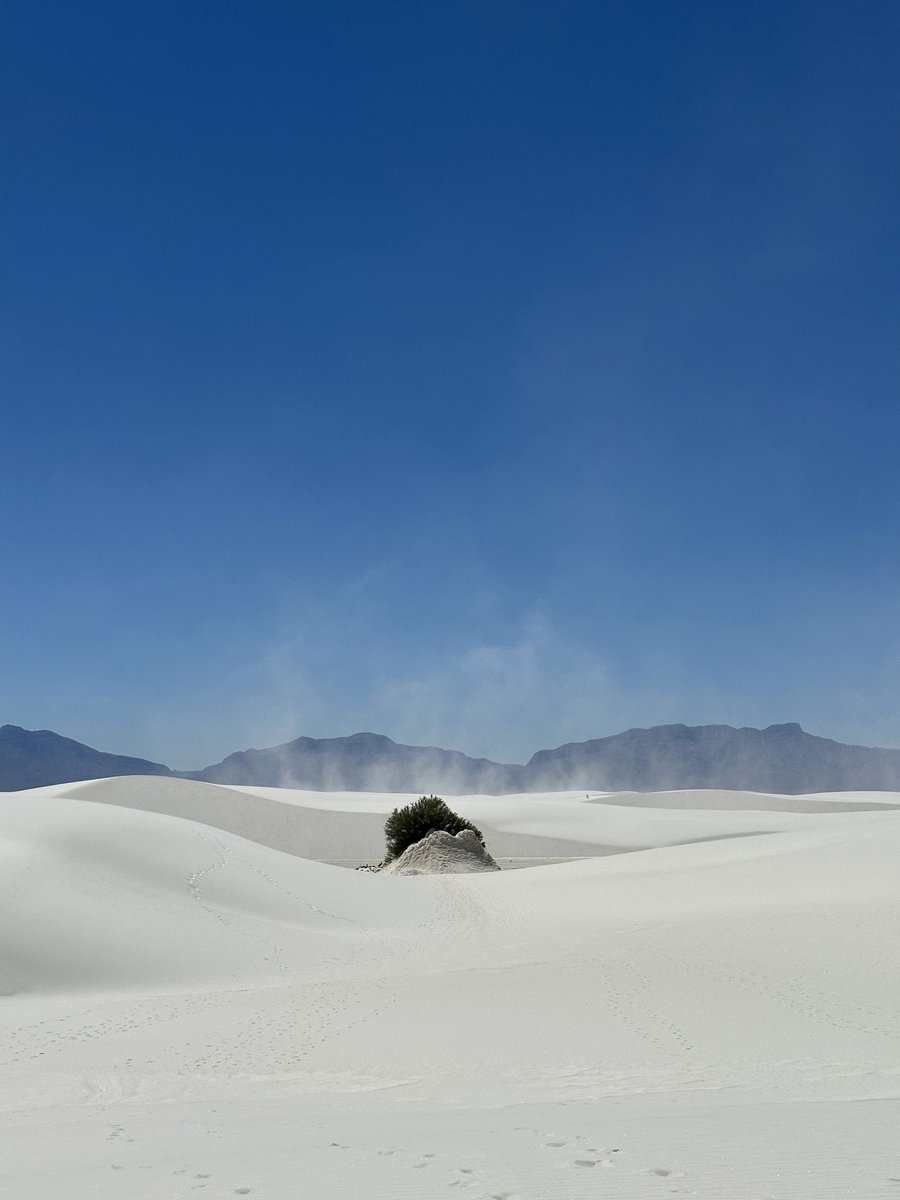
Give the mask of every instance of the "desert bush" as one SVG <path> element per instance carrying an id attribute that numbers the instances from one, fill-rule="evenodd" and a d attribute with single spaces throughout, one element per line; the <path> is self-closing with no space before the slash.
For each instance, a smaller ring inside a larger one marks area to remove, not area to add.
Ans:
<path id="1" fill-rule="evenodd" d="M 484 836 L 474 825 L 454 813 L 442 799 L 430 794 L 402 808 L 393 810 L 385 824 L 386 847 L 385 863 L 394 860 L 410 846 L 421 840 L 432 830 L 442 830 L 454 835 L 465 829 L 473 831 L 484 846 Z"/>

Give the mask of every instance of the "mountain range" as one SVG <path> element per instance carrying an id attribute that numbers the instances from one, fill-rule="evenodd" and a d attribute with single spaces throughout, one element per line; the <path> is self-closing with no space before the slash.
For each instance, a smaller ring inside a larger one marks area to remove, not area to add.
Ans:
<path id="1" fill-rule="evenodd" d="M 807 733 L 796 723 L 787 723 L 760 729 L 712 725 L 701 726 L 663 725 L 565 745 L 535 753 L 526 765 L 503 764 L 435 747 L 406 746 L 373 732 L 323 739 L 304 737 L 272 748 L 241 750 L 199 771 L 176 771 L 150 760 L 104 753 L 47 730 L 29 731 L 13 725 L 0 726 L 0 792 L 119 775 L 173 776 L 223 784 L 332 790 L 461 794 L 503 794 L 555 790 L 650 791 L 695 788 L 722 788 L 794 794 L 808 792 L 854 790 L 900 790 L 900 750 L 847 745 Z"/>

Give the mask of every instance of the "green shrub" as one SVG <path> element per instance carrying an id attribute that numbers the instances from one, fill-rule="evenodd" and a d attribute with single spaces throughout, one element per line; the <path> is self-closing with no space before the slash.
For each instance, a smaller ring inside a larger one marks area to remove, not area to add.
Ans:
<path id="1" fill-rule="evenodd" d="M 454 835 L 465 829 L 472 830 L 484 845 L 484 837 L 476 827 L 453 812 L 441 798 L 430 794 L 400 809 L 394 809 L 384 825 L 387 845 L 385 859 L 386 863 L 398 857 L 410 846 L 421 840 L 432 830 L 442 830 Z"/>

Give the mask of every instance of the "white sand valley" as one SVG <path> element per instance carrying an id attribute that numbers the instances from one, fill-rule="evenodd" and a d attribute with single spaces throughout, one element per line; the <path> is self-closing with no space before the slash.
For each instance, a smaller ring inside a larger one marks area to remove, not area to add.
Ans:
<path id="1" fill-rule="evenodd" d="M 328 864 L 379 860 L 386 813 L 409 797 L 228 788 L 161 777 L 93 781 L 0 796 L 0 1060 L 3 1070 L 0 1194 L 22 1200 L 248 1196 L 275 1200 L 463 1196 L 470 1200 L 577 1200 L 581 1197 L 875 1197 L 900 1196 L 900 794 L 767 797 L 725 792 L 453 798 L 452 807 L 479 826 L 501 866 L 571 860 L 471 876 L 388 877 Z"/>

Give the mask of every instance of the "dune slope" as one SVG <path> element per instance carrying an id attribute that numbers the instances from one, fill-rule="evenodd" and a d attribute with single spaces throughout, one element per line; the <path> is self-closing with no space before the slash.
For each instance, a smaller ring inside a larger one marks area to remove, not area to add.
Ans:
<path id="1" fill-rule="evenodd" d="M 325 858 L 346 858 L 344 833 L 359 820 L 358 850 L 371 855 L 373 827 L 402 797 L 296 793 L 278 802 L 268 794 L 174 780 L 125 779 L 13 794 L 0 798 L 0 1056 L 4 1072 L 1 1178 L 16 1197 L 245 1195 L 431 1197 L 455 1186 L 474 1198 L 700 1195 L 806 1197 L 896 1195 L 893 1129 L 900 1113 L 900 975 L 895 968 L 900 922 L 900 811 L 872 807 L 866 797 L 764 798 L 720 794 L 644 807 L 619 796 L 464 797 L 458 810 L 539 860 L 561 841 L 583 848 L 580 861 L 472 876 L 390 877 L 354 872 L 272 847 L 282 829 L 288 850 L 315 842 Z"/>

